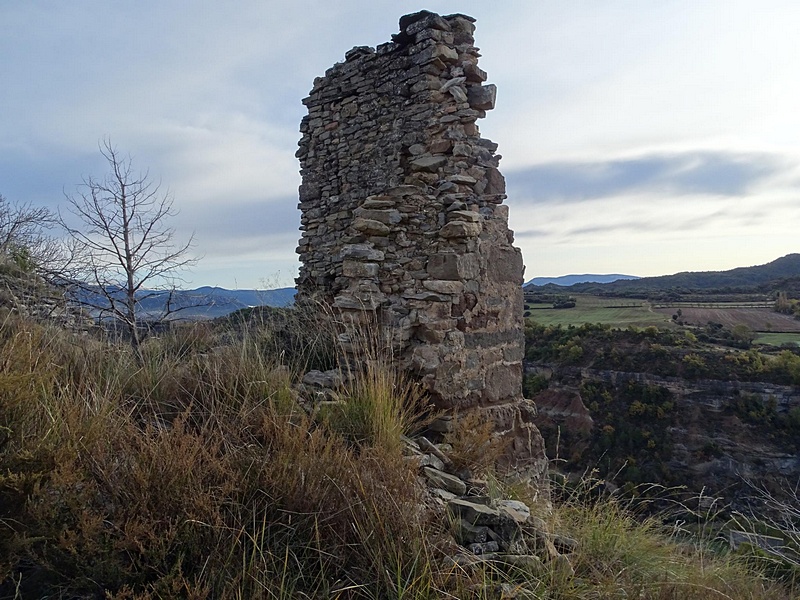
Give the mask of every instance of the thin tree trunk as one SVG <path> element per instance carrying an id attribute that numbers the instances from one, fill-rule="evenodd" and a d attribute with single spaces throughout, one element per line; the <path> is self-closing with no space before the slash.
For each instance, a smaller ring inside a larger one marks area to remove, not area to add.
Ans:
<path id="1" fill-rule="evenodd" d="M 128 210 L 126 192 L 124 183 L 120 180 L 121 194 L 121 205 L 123 220 L 124 264 L 124 268 L 126 276 L 126 295 L 127 325 L 129 330 L 131 345 L 138 359 L 141 359 L 140 339 L 136 311 L 135 268 L 133 260 L 130 238 L 130 221 L 131 217 Z"/>

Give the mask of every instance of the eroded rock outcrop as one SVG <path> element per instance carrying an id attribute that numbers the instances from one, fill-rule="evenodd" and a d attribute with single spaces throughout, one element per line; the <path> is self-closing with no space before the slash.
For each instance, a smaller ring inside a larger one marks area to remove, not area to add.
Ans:
<path id="1" fill-rule="evenodd" d="M 522 310 L 523 262 L 508 226 L 505 181 L 498 168 L 497 144 L 480 137 L 476 121 L 494 107 L 496 91 L 478 65 L 479 53 L 473 42 L 474 19 L 464 15 L 441 16 L 425 11 L 400 18 L 400 33 L 375 49 L 357 46 L 316 81 L 305 102 L 309 114 L 303 119 L 298 154 L 303 180 L 300 190 L 303 235 L 298 248 L 302 264 L 297 282 L 299 303 L 320 301 L 331 308 L 344 327 L 340 338 L 345 348 L 358 354 L 353 340 L 363 326 L 374 326 L 388 339 L 401 366 L 418 376 L 440 407 L 451 410 L 480 410 L 512 439 L 516 464 L 541 474 L 546 465 L 541 437 L 532 423 L 533 406 L 522 398 L 521 386 L 524 349 Z"/>
<path id="2" fill-rule="evenodd" d="M 597 467 L 602 477 L 617 477 L 619 483 L 630 480 L 630 466 L 635 463 L 645 481 L 685 486 L 692 492 L 718 495 L 741 510 L 753 494 L 751 486 L 765 487 L 778 495 L 783 486 L 800 479 L 800 459 L 795 421 L 800 405 L 800 387 L 753 381 L 692 380 L 651 374 L 531 363 L 526 366 L 529 372 L 549 379 L 548 388 L 534 396 L 538 408 L 537 423 L 550 442 L 556 437 L 560 443 L 559 454 L 566 459 L 566 468 L 578 474 Z M 648 437 L 637 443 L 642 433 Z"/>

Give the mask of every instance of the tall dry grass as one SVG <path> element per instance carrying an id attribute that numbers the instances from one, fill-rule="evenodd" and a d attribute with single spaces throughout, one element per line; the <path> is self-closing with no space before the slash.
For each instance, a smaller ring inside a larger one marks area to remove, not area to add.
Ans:
<path id="1" fill-rule="evenodd" d="M 290 387 L 292 371 L 264 348 L 265 331 L 248 330 L 227 344 L 148 340 L 139 364 L 125 347 L 71 338 L 65 333 L 9 318 L 0 329 L 0 523 L 4 533 L 0 547 L 0 597 L 46 597 L 50 594 L 123 598 L 243 598 L 335 595 L 367 598 L 406 593 L 431 578 L 424 542 L 429 525 L 413 468 L 401 457 L 398 428 L 387 420 L 370 424 L 373 435 L 353 439 L 312 419 L 298 407 Z M 406 389 L 370 370 L 368 382 L 355 375 L 352 391 L 362 406 L 372 400 L 400 407 Z"/>
<path id="2" fill-rule="evenodd" d="M 721 558 L 665 536 L 658 522 L 636 520 L 615 501 L 588 503 L 576 495 L 552 510 L 549 527 L 576 537 L 580 546 L 571 558 L 574 575 L 552 562 L 539 569 L 507 569 L 491 563 L 472 569 L 449 566 L 443 556 L 454 551 L 441 514 L 432 509 L 412 462 L 403 456 L 401 434 L 411 431 L 427 413 L 418 391 L 392 369 L 391 355 L 374 342 L 375 357 L 352 369 L 352 379 L 326 413 L 312 416 L 300 409 L 291 385 L 307 365 L 325 365 L 326 345 L 316 324 L 309 333 L 276 331 L 268 322 L 182 329 L 144 344 L 139 362 L 126 347 L 73 335 L 8 316 L 0 325 L 0 598 L 229 599 L 271 598 L 496 598 L 523 589 L 540 598 L 789 598 L 782 588 L 731 557 Z M 305 356 L 300 342 L 288 350 L 275 340 L 285 335 L 318 340 Z M 481 452 L 487 437 L 478 431 L 460 453 Z M 497 478 L 495 496 L 520 494 Z"/>
<path id="3" fill-rule="evenodd" d="M 738 599 L 788 599 L 793 597 L 790 590 L 770 578 L 742 557 L 729 553 L 718 538 L 719 524 L 703 522 L 715 515 L 697 515 L 701 522 L 692 534 L 688 531 L 683 520 L 676 520 L 674 515 L 692 512 L 681 506 L 656 511 L 644 510 L 641 501 L 601 495 L 599 481 L 588 476 L 576 486 L 560 490 L 563 499 L 556 504 L 551 524 L 559 531 L 579 541 L 581 545 L 572 557 L 575 576 L 557 582 L 558 598 L 631 598 L 691 600 Z M 665 495 L 666 504 L 671 504 L 674 498 Z"/>

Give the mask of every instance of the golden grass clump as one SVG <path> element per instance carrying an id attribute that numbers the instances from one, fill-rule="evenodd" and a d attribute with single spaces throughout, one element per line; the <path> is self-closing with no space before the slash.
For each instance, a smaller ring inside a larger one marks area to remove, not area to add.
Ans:
<path id="1" fill-rule="evenodd" d="M 301 409 L 291 384 L 310 366 L 330 367 L 318 323 L 308 326 L 315 331 L 289 333 L 283 325 L 301 326 L 294 316 L 272 315 L 268 321 L 189 327 L 146 341 L 138 358 L 126 346 L 79 336 L 8 316 L 0 327 L 0 598 L 226 599 L 275 598 L 500 598 L 499 590 L 526 591 L 539 598 L 790 598 L 789 592 L 733 557 L 719 557 L 699 546 L 666 537 L 657 521 L 635 519 L 614 499 L 588 503 L 576 495 L 553 508 L 547 530 L 562 531 L 579 542 L 570 560 L 575 574 L 552 561 L 538 570 L 502 569 L 491 563 L 472 570 L 450 566 L 443 558 L 456 550 L 445 534 L 446 519 L 432 507 L 413 462 L 404 457 L 402 435 L 411 433 L 430 415 L 417 388 L 395 372 L 390 355 L 379 348 L 356 370 L 336 401 L 321 414 L 310 415 Z M 484 458 L 492 435 L 464 419 L 453 448 L 467 466 Z M 304 356 L 301 339 L 316 340 Z M 281 335 L 296 345 L 282 350 Z M 511 494 L 498 483 L 497 495 Z"/>
<path id="2" fill-rule="evenodd" d="M 576 575 L 560 582 L 558 586 L 564 598 L 627 598 L 696 600 L 731 599 L 788 599 L 793 597 L 790 591 L 775 581 L 765 577 L 761 571 L 750 568 L 746 561 L 723 548 L 718 539 L 707 539 L 690 534 L 665 512 L 643 514 L 634 500 L 598 495 L 601 482 L 587 477 L 577 486 L 566 491 L 562 500 L 556 503 L 551 521 L 554 529 L 579 541 L 579 548 L 570 558 Z"/>
<path id="3" fill-rule="evenodd" d="M 477 411 L 470 411 L 463 414 L 456 414 L 453 419 L 453 430 L 445 434 L 444 439 L 452 448 L 449 456 L 457 470 L 466 469 L 479 474 L 491 473 L 509 448 L 510 440 L 497 434 L 495 425 Z"/>
<path id="4" fill-rule="evenodd" d="M 370 436 L 354 440 L 314 421 L 294 403 L 290 370 L 265 350 L 262 333 L 249 331 L 223 346 L 163 346 L 153 338 L 144 345 L 140 364 L 124 346 L 83 343 L 62 332 L 26 323 L 7 321 L 0 332 L 0 386 L 2 390 L 0 456 L 0 597 L 44 597 L 51 593 L 126 598 L 228 598 L 289 597 L 300 594 L 379 597 L 396 588 L 407 590 L 430 580 L 430 561 L 421 559 L 429 525 L 413 466 L 402 458 L 398 426 L 386 412 L 404 404 L 394 395 L 410 391 L 391 376 L 375 371 L 354 375 L 351 392 L 369 419 Z M 370 393 L 377 407 L 367 408 Z"/>

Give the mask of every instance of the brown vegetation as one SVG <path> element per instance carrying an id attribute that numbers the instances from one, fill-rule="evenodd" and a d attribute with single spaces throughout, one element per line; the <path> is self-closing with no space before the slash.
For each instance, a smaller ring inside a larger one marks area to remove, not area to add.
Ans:
<path id="1" fill-rule="evenodd" d="M 746 308 L 704 307 L 693 307 L 681 306 L 682 313 L 680 317 L 681 322 L 687 325 L 704 326 L 709 322 L 719 323 L 731 329 L 738 325 L 744 325 L 753 331 L 766 332 L 800 332 L 800 321 L 790 315 L 782 314 L 766 308 Z M 658 308 L 654 311 L 668 316 L 675 313 L 676 308 Z"/>
<path id="2" fill-rule="evenodd" d="M 499 569 L 491 563 L 466 570 L 443 561 L 451 546 L 444 534 L 447 524 L 418 486 L 416 466 L 403 455 L 397 438 L 409 425 L 396 415 L 407 414 L 408 388 L 385 362 L 357 374 L 356 383 L 341 401 L 367 416 L 355 435 L 347 420 L 316 418 L 300 408 L 291 385 L 310 357 L 281 351 L 274 328 L 199 325 L 143 342 L 141 363 L 128 347 L 80 337 L 8 316 L 0 323 L 0 580 L 0 598 L 487 598 L 522 590 L 541 598 L 639 597 L 644 598 L 789 598 L 788 592 L 734 558 L 712 558 L 701 544 L 678 547 L 653 522 L 643 528 L 615 502 L 587 505 L 577 498 L 540 515 L 577 540 L 571 570 L 554 561 L 538 569 Z M 491 493 L 519 497 L 525 488 L 506 487 L 498 477 Z M 464 458 L 481 439 L 465 440 Z"/>

